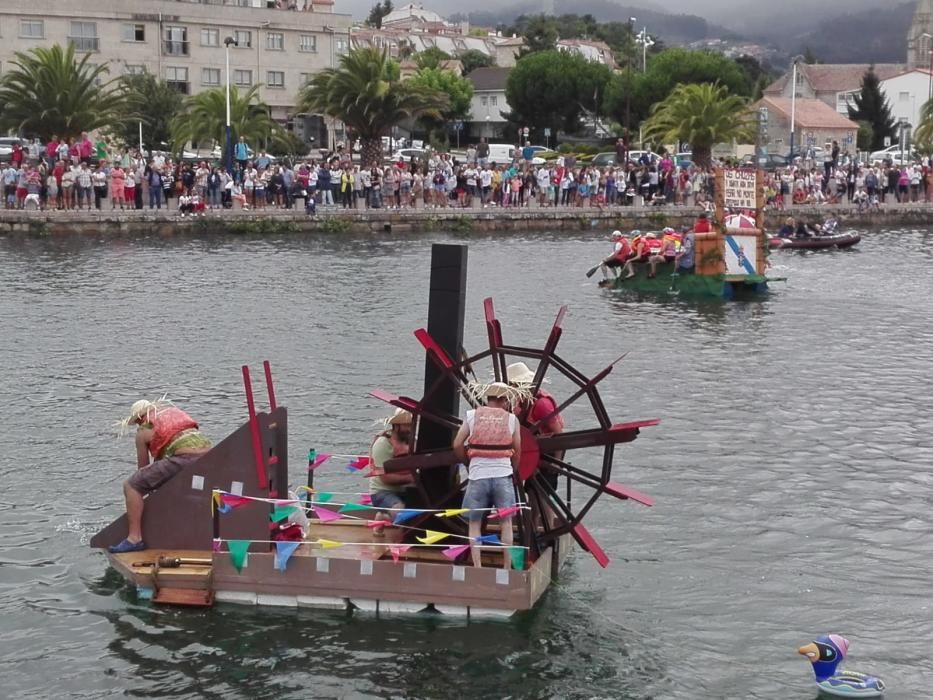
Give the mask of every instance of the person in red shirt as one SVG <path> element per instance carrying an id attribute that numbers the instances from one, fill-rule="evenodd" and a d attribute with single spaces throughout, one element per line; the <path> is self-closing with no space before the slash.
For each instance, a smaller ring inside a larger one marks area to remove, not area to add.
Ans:
<path id="1" fill-rule="evenodd" d="M 525 423 L 531 425 L 541 422 L 539 426 L 539 437 L 551 436 L 563 432 L 565 425 L 564 420 L 560 412 L 555 412 L 558 406 L 554 397 L 542 388 L 538 389 L 532 397 L 530 393 L 533 383 L 535 374 L 524 362 L 515 362 L 506 368 L 508 383 L 530 398 L 513 407 L 513 412 L 520 416 L 525 411 Z M 545 478 L 552 488 L 557 488 L 557 473 L 550 469 L 546 463 L 542 462 L 542 472 Z M 559 459 L 563 459 L 563 451 L 550 455 Z"/>
<path id="2" fill-rule="evenodd" d="M 695 223 L 693 231 L 696 233 L 707 233 L 712 231 L 712 227 L 708 217 L 707 212 L 701 212 L 698 219 Z"/>
<path id="3" fill-rule="evenodd" d="M 13 166 L 17 169 L 21 168 L 24 157 L 24 152 L 21 147 L 20 143 L 14 143 L 11 155 L 11 162 Z"/>

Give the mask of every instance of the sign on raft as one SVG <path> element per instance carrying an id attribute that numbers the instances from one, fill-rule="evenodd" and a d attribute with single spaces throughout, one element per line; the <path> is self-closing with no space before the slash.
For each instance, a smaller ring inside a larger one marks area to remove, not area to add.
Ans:
<path id="1" fill-rule="evenodd" d="M 733 210 L 757 210 L 757 171 L 748 169 L 724 169 L 723 174 L 723 206 Z"/>
<path id="2" fill-rule="evenodd" d="M 725 257 L 726 275 L 755 275 L 757 270 L 758 240 L 757 235 L 727 234 L 725 238 Z"/>

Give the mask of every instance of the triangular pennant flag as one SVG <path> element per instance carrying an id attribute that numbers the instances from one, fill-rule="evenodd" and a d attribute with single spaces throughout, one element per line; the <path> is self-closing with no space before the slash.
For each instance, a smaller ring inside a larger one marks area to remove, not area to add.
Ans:
<path id="1" fill-rule="evenodd" d="M 502 543 L 497 534 L 491 534 L 489 535 L 484 535 L 477 538 L 476 539 L 477 542 L 489 544 L 496 544 L 501 545 Z"/>
<path id="2" fill-rule="evenodd" d="M 390 522 L 383 520 L 370 520 L 365 523 L 368 528 L 374 528 L 379 527 L 390 526 Z"/>
<path id="3" fill-rule="evenodd" d="M 412 545 L 390 545 L 389 548 L 391 554 L 394 562 L 397 563 L 399 560 L 400 555 L 405 553 L 410 549 Z"/>
<path id="4" fill-rule="evenodd" d="M 438 532 L 426 529 L 424 537 L 417 537 L 416 539 L 424 544 L 434 544 L 450 536 L 449 533 Z"/>
<path id="5" fill-rule="evenodd" d="M 371 459 L 366 456 L 360 456 L 354 459 L 348 466 L 356 470 L 362 469 L 371 464 Z"/>
<path id="6" fill-rule="evenodd" d="M 227 545 L 230 555 L 232 564 L 236 569 L 238 573 L 248 565 L 248 549 L 250 545 L 250 540 L 227 540 Z"/>
<path id="7" fill-rule="evenodd" d="M 354 503 L 345 503 L 339 510 L 340 513 L 359 511 L 367 511 L 372 509 L 368 506 Z"/>
<path id="8" fill-rule="evenodd" d="M 221 503 L 232 509 L 236 508 L 251 502 L 251 499 L 224 492 L 220 494 Z"/>
<path id="9" fill-rule="evenodd" d="M 340 547 L 344 545 L 343 542 L 325 539 L 318 539 L 316 543 L 324 549 L 330 549 Z"/>
<path id="10" fill-rule="evenodd" d="M 316 494 L 314 501 L 321 503 L 326 503 L 332 500 L 334 494 L 329 492 L 320 492 Z"/>
<path id="11" fill-rule="evenodd" d="M 332 455 L 324 453 L 316 455 L 313 461 L 309 463 L 308 470 L 313 470 L 321 466 L 321 465 L 332 457 Z"/>
<path id="12" fill-rule="evenodd" d="M 277 522 L 286 519 L 294 513 L 298 511 L 297 507 L 293 505 L 289 506 L 277 507 L 270 513 L 270 520 L 273 522 Z"/>
<path id="13" fill-rule="evenodd" d="M 490 519 L 495 519 L 507 517 L 519 511 L 521 507 L 515 506 L 505 508 L 500 508 L 490 514 Z"/>
<path id="14" fill-rule="evenodd" d="M 372 503 L 372 498 L 370 494 L 365 494 L 361 496 L 359 500 L 360 504 L 367 505 L 371 505 Z"/>
<path id="15" fill-rule="evenodd" d="M 449 547 L 442 550 L 442 554 L 446 557 L 451 560 L 455 560 L 464 552 L 470 549 L 471 545 L 467 544 L 468 545 L 461 545 Z"/>
<path id="16" fill-rule="evenodd" d="M 341 519 L 344 517 L 339 513 L 328 509 L 312 506 L 313 513 L 321 522 L 329 522 Z"/>
<path id="17" fill-rule="evenodd" d="M 300 503 L 300 499 L 294 498 L 287 499 L 279 499 L 273 500 L 273 504 L 278 507 L 287 506 L 296 506 Z"/>
<path id="18" fill-rule="evenodd" d="M 418 510 L 402 510 L 396 514 L 393 523 L 398 524 L 406 521 L 422 513 L 422 511 Z"/>
<path id="19" fill-rule="evenodd" d="M 220 552 L 221 550 L 222 540 L 218 538 L 214 538 L 212 544 L 212 552 Z"/>
<path id="20" fill-rule="evenodd" d="M 525 549 L 522 547 L 517 547 L 513 546 L 508 548 L 509 553 L 511 557 L 513 568 L 519 570 L 523 570 L 525 561 Z"/>
<path id="21" fill-rule="evenodd" d="M 292 555 L 302 543 L 295 541 L 277 541 L 274 565 L 275 569 L 284 572 L 287 566 L 288 561 Z"/>
<path id="22" fill-rule="evenodd" d="M 452 517 L 460 515 L 469 512 L 470 509 L 466 508 L 459 508 L 455 509 L 447 509 L 441 514 L 437 514 L 441 517 Z"/>

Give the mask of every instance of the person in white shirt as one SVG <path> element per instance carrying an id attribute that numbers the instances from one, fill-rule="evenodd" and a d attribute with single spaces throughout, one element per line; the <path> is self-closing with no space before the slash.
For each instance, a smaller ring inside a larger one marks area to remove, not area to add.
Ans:
<path id="1" fill-rule="evenodd" d="M 485 207 L 489 201 L 492 179 L 492 173 L 488 166 L 485 166 L 479 173 L 480 194 L 483 205 Z"/>

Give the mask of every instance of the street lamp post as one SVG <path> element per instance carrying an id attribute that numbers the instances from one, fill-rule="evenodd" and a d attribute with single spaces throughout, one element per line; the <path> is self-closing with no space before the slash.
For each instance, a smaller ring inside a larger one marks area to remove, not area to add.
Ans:
<path id="1" fill-rule="evenodd" d="M 796 55 L 793 59 L 792 74 L 792 86 L 791 109 L 790 138 L 790 151 L 789 156 L 791 164 L 794 158 L 795 137 L 796 119 L 796 104 L 797 82 L 797 68 L 800 57 Z"/>
<path id="2" fill-rule="evenodd" d="M 231 124 L 230 83 L 230 45 L 236 46 L 237 42 L 235 38 L 229 36 L 224 39 L 225 53 L 225 69 L 226 67 L 225 86 L 225 166 L 228 173 L 232 173 L 233 148 Z"/>
<path id="3" fill-rule="evenodd" d="M 634 49 L 627 57 L 626 66 L 627 70 L 628 84 L 626 87 L 626 100 L 624 149 L 625 153 L 625 161 L 622 165 L 627 165 L 628 159 L 628 151 L 630 150 L 631 128 L 631 103 L 632 81 L 632 65 L 635 59 Z M 634 43 L 634 26 L 637 19 L 634 17 L 629 17 L 629 33 L 633 41 L 633 49 L 635 48 Z"/>

